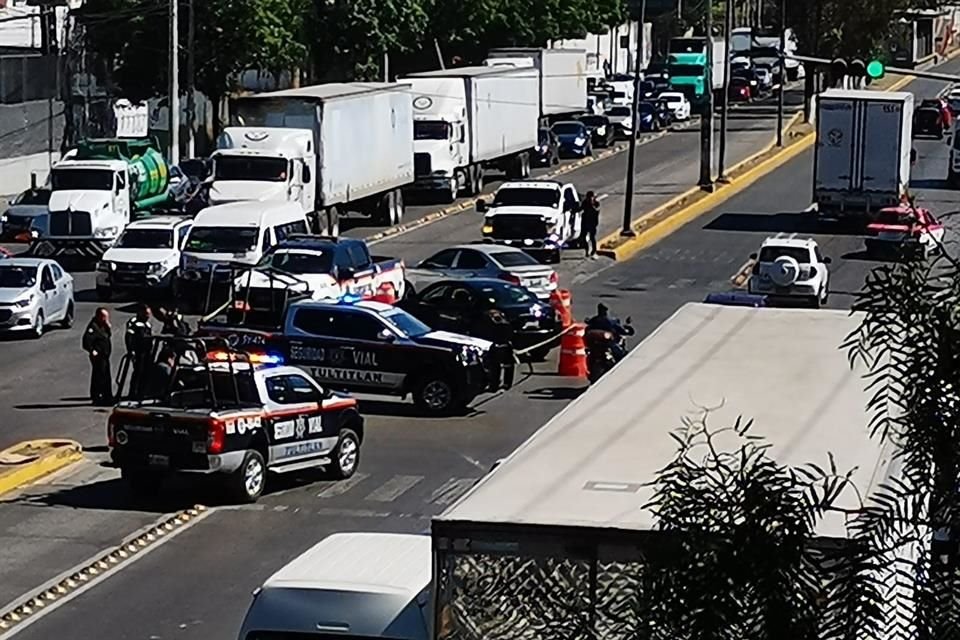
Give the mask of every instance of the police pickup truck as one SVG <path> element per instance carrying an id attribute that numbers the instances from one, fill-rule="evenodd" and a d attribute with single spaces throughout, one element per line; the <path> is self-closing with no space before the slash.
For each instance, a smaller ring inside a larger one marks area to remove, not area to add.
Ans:
<path id="1" fill-rule="evenodd" d="M 173 474 L 216 475 L 225 477 L 230 495 L 239 502 L 255 502 L 264 490 L 267 472 L 283 473 L 321 466 L 333 480 L 352 477 L 358 465 L 365 425 L 353 398 L 324 389 L 310 376 L 298 368 L 282 365 L 275 354 L 250 355 L 227 350 L 208 353 L 200 363 L 175 367 L 165 392 L 119 403 L 111 413 L 108 424 L 108 442 L 112 461 L 136 494 L 151 495 L 158 492 L 165 477 Z"/>
<path id="2" fill-rule="evenodd" d="M 333 388 L 404 397 L 410 394 L 419 408 L 428 414 L 445 415 L 462 410 L 481 392 L 493 389 L 496 380 L 490 361 L 490 343 L 484 340 L 432 329 L 401 309 L 374 301 L 345 302 L 302 300 L 289 303 L 280 322 L 266 331 L 250 327 L 240 309 L 232 308 L 200 323 L 199 330 L 202 335 L 224 337 L 232 347 L 240 350 L 278 352 L 289 364 L 308 369 L 317 380 Z"/>
<path id="3" fill-rule="evenodd" d="M 263 311 L 275 307 L 292 295 L 318 300 L 327 299 L 337 300 L 346 295 L 373 296 L 386 287 L 399 299 L 403 297 L 405 284 L 405 268 L 402 260 L 371 255 L 365 242 L 358 239 L 303 235 L 291 235 L 264 254 L 258 264 L 234 279 L 234 300 L 241 300 L 250 311 Z"/>

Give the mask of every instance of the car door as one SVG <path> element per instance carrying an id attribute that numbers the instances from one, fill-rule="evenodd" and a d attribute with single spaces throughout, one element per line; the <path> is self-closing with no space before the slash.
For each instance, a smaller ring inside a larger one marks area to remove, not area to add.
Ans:
<path id="1" fill-rule="evenodd" d="M 485 254 L 475 250 L 469 249 L 461 249 L 456 257 L 453 269 L 453 275 L 459 278 L 469 278 L 482 277 L 487 275 L 492 266 Z"/>
<path id="2" fill-rule="evenodd" d="M 408 273 L 408 277 L 411 278 L 411 284 L 417 289 L 421 289 L 433 282 L 453 276 L 453 266 L 459 252 L 457 249 L 444 249 L 419 264 L 415 269 Z"/>
<path id="3" fill-rule="evenodd" d="M 301 463 L 328 453 L 337 443 L 334 435 L 332 444 L 326 434 L 331 431 L 330 425 L 323 425 L 322 401 L 325 393 L 303 375 L 286 373 L 267 376 L 264 382 L 266 389 L 266 416 L 269 421 L 267 433 L 269 446 L 269 462 L 270 466 Z"/>
<path id="4" fill-rule="evenodd" d="M 42 299 L 42 306 L 45 322 L 52 322 L 58 320 L 62 312 L 59 307 L 57 291 L 57 286 L 53 276 L 51 265 L 46 264 L 41 267 L 40 288 L 40 292 Z"/>
<path id="5" fill-rule="evenodd" d="M 52 274 L 56 287 L 56 295 L 57 301 L 58 317 L 62 318 L 66 315 L 68 307 L 73 299 L 73 284 L 72 277 L 64 272 L 58 264 L 49 265 L 52 270 Z"/>
<path id="6" fill-rule="evenodd" d="M 429 286 L 415 299 L 402 305 L 407 311 L 432 328 L 440 328 L 440 320 L 438 316 L 445 308 L 449 300 L 451 285 L 444 283 L 439 283 Z"/>
<path id="7" fill-rule="evenodd" d="M 446 331 L 459 332 L 463 327 L 462 313 L 469 305 L 474 298 L 468 287 L 449 284 L 443 284 L 431 288 L 420 300 L 426 315 L 430 317 L 431 322 L 423 321 L 433 329 Z M 458 290 L 461 294 L 455 294 Z"/>

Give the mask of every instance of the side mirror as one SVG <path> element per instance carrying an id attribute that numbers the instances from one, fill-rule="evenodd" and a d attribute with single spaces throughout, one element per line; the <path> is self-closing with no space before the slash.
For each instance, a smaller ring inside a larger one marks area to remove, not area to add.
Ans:
<path id="1" fill-rule="evenodd" d="M 751 253 L 749 257 L 752 260 L 757 260 L 758 258 L 758 254 L 756 253 Z"/>
<path id="2" fill-rule="evenodd" d="M 487 204 L 486 200 L 481 198 L 476 201 L 476 211 L 479 213 L 486 213 L 489 209 L 488 202 Z"/>
<path id="3" fill-rule="evenodd" d="M 382 341 L 387 342 L 391 342 L 395 341 L 396 337 L 393 333 L 385 329 L 383 329 L 377 334 L 377 338 Z"/>

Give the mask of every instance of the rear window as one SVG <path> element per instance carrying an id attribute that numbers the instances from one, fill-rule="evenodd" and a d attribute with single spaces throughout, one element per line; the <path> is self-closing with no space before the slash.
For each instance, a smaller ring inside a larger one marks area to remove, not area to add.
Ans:
<path id="1" fill-rule="evenodd" d="M 491 254 L 491 257 L 495 262 L 504 267 L 528 266 L 540 264 L 533 257 L 522 251 L 514 251 Z"/>
<path id="2" fill-rule="evenodd" d="M 204 367 L 184 368 L 177 369 L 171 391 L 164 404 L 170 404 L 173 408 L 198 409 L 209 407 L 252 406 L 260 405 L 260 398 L 255 385 L 253 375 L 245 365 L 237 363 L 233 376 L 224 365 L 217 365 L 224 370 L 208 371 Z"/>
<path id="3" fill-rule="evenodd" d="M 781 257 L 790 257 L 802 264 L 810 264 L 810 250 L 800 247 L 765 247 L 760 251 L 759 260 L 762 263 L 769 263 L 774 262 Z"/>

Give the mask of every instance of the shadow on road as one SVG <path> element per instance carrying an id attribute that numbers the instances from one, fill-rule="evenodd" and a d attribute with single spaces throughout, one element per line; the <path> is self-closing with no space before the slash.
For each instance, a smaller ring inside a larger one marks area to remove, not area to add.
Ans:
<path id="1" fill-rule="evenodd" d="M 805 212 L 793 213 L 781 213 L 768 214 L 744 213 L 726 213 L 722 214 L 705 225 L 704 229 L 714 231 L 725 231 L 771 233 L 786 233 L 844 235 L 862 235 L 862 230 L 848 229 L 838 226 L 826 226 L 820 223 L 815 216 Z"/>

